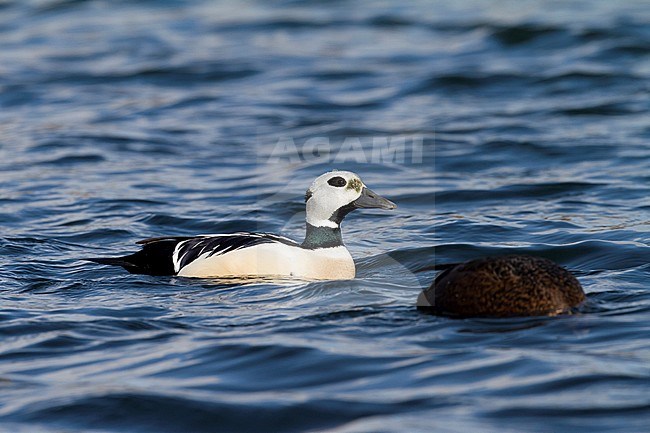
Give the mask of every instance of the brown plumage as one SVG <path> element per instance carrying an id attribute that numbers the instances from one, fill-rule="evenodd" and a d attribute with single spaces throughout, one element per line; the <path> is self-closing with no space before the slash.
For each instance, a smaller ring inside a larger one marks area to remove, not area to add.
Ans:
<path id="1" fill-rule="evenodd" d="M 428 289 L 419 295 L 417 307 L 438 314 L 467 317 L 493 317 L 555 315 L 569 312 L 585 300 L 585 295 L 579 282 L 570 272 L 549 260 L 536 257 L 517 255 L 481 258 L 451 267 L 439 274 Z"/>

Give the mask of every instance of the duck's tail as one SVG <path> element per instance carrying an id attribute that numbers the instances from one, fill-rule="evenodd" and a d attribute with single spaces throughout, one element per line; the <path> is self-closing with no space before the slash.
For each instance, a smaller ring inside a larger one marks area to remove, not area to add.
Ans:
<path id="1" fill-rule="evenodd" d="M 133 256 L 125 256 L 121 257 L 98 257 L 84 258 L 83 260 L 105 265 L 116 266 L 124 267 L 123 268 L 131 273 L 139 273 L 139 266 L 135 263 L 129 260 Z"/>
<path id="2" fill-rule="evenodd" d="M 176 273 L 172 259 L 175 246 L 180 241 L 187 238 L 161 238 L 157 239 L 151 239 L 140 242 L 143 246 L 142 250 L 129 255 L 117 257 L 100 257 L 86 258 L 85 260 L 105 265 L 118 266 L 122 267 L 130 273 L 137 274 L 143 274 L 163 276 L 164 275 L 175 275 Z"/>

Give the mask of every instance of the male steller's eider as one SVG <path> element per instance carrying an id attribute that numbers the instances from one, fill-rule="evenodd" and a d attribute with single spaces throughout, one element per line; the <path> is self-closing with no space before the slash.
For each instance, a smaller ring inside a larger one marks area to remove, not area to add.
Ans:
<path id="1" fill-rule="evenodd" d="M 437 314 L 462 317 L 496 317 L 554 315 L 570 312 L 586 299 L 583 290 L 577 279 L 567 270 L 547 259 L 522 255 L 482 258 L 456 265 L 450 265 L 436 277 L 429 288 L 420 293 L 416 303 L 419 309 Z"/>
<path id="2" fill-rule="evenodd" d="M 112 258 L 93 258 L 87 259 L 102 264 L 121 266 L 131 273 L 157 275 L 175 275 L 187 277 L 257 277 L 266 276 L 295 277 L 309 279 L 351 279 L 355 277 L 355 264 L 349 252 L 343 244 L 340 228 L 341 222 L 348 213 L 358 208 L 395 209 L 396 205 L 367 188 L 355 173 L 344 171 L 334 171 L 323 174 L 314 181 L 306 192 L 306 237 L 301 245 L 285 237 L 263 233 L 245 233 L 202 235 L 194 237 L 167 237 L 147 239 L 137 242 L 142 245 L 142 250 L 127 256 Z"/>

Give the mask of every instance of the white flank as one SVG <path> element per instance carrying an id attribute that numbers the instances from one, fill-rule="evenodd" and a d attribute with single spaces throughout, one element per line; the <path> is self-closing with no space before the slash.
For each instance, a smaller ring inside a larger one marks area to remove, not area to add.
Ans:
<path id="1" fill-rule="evenodd" d="M 266 243 L 235 250 L 209 257 L 207 252 L 178 271 L 178 276 L 208 278 L 233 276 L 242 277 L 277 276 L 311 279 L 353 279 L 355 275 L 355 266 L 351 255 L 344 246 L 311 250 L 279 243 Z M 177 257 L 175 256 L 175 267 Z"/>

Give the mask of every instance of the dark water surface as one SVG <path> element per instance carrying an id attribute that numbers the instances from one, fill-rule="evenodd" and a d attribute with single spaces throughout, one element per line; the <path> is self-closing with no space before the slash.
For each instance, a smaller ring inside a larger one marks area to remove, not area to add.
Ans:
<path id="1" fill-rule="evenodd" d="M 648 432 L 650 424 L 650 99 L 650 4 L 644 1 L 417 2 L 379 1 L 4 1 L 0 7 L 0 430 L 10 432 L 428 432 Z M 300 240 L 303 233 L 303 193 L 314 177 L 334 167 L 358 172 L 370 187 L 399 204 L 395 212 L 358 211 L 344 222 L 344 238 L 358 265 L 358 279 L 340 282 L 242 283 L 131 275 L 80 260 L 137 250 L 133 242 L 146 237 L 255 230 L 280 233 Z M 581 315 L 553 318 L 451 320 L 419 314 L 413 306 L 418 293 L 435 274 L 424 267 L 506 252 L 529 253 L 551 258 L 576 272 L 590 298 Z"/>

